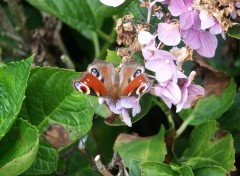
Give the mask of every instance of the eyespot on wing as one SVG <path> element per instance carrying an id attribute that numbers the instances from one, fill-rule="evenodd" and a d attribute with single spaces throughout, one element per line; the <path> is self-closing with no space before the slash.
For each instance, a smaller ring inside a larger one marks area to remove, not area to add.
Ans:
<path id="1" fill-rule="evenodd" d="M 148 88 L 149 86 L 150 88 L 151 83 L 145 76 L 145 74 L 141 74 L 139 75 L 130 82 L 129 83 L 123 90 L 122 95 L 123 96 L 139 96 L 145 92 Z"/>
<path id="2" fill-rule="evenodd" d="M 81 80 L 75 81 L 74 80 L 73 85 L 77 90 L 86 94 L 101 96 L 106 96 L 108 95 L 108 91 L 102 82 L 96 77 L 90 73 L 84 73 L 84 75 L 79 79 Z"/>

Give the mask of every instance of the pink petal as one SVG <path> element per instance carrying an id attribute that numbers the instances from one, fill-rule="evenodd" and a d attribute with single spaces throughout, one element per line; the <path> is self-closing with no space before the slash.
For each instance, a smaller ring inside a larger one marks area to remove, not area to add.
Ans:
<path id="1" fill-rule="evenodd" d="M 146 46 L 146 48 L 145 46 L 142 50 L 143 57 L 147 60 L 150 60 L 153 56 L 154 55 L 154 51 L 158 49 L 155 47 L 155 41 L 153 40 L 149 42 Z"/>
<path id="2" fill-rule="evenodd" d="M 184 109 L 190 108 L 191 107 L 194 100 L 195 100 L 196 96 L 201 95 L 202 97 L 205 93 L 205 89 L 202 87 L 198 85 L 192 84 L 191 84 L 188 89 L 188 93 L 189 95 L 186 101 L 183 106 Z"/>
<path id="3" fill-rule="evenodd" d="M 170 46 L 174 46 L 180 43 L 181 38 L 179 28 L 179 24 L 171 23 L 172 24 L 163 23 L 159 23 L 158 26 L 158 37 L 160 41 L 161 41 L 166 45 Z"/>
<path id="4" fill-rule="evenodd" d="M 194 23 L 194 17 L 191 13 L 187 12 L 183 13 L 180 15 L 180 26 L 182 30 L 186 30 L 190 28 Z"/>
<path id="5" fill-rule="evenodd" d="M 181 100 L 176 106 L 176 112 L 180 112 L 184 105 L 188 97 L 188 92 L 187 88 L 183 87 L 181 91 L 182 95 Z"/>
<path id="6" fill-rule="evenodd" d="M 193 4 L 193 0 L 183 0 L 185 5 L 188 7 L 192 6 Z"/>
<path id="7" fill-rule="evenodd" d="M 198 30 L 202 29 L 201 28 L 201 21 L 199 17 L 199 11 L 195 10 L 194 9 L 191 13 L 191 14 L 194 18 L 193 29 Z"/>
<path id="8" fill-rule="evenodd" d="M 108 6 L 116 7 L 124 3 L 126 1 L 124 0 L 100 0 L 100 2 Z"/>
<path id="9" fill-rule="evenodd" d="M 207 29 L 213 26 L 216 22 L 214 17 L 213 16 L 209 16 L 208 13 L 209 12 L 205 10 L 201 10 L 199 15 L 201 22 L 201 29 Z"/>
<path id="10" fill-rule="evenodd" d="M 178 70 L 177 71 L 177 78 L 187 78 L 187 76 L 182 72 Z"/>
<path id="11" fill-rule="evenodd" d="M 114 103 L 110 103 L 109 106 L 110 110 L 116 114 L 121 114 L 122 109 L 121 108 L 117 108 L 116 106 L 117 102 L 116 104 Z"/>
<path id="12" fill-rule="evenodd" d="M 171 0 L 170 5 L 168 6 L 170 13 L 174 16 L 178 16 L 187 11 L 188 11 L 188 9 L 186 5 L 185 5 L 183 0 Z"/>
<path id="13" fill-rule="evenodd" d="M 206 31 L 203 31 L 199 33 L 199 38 L 201 43 L 201 47 L 200 48 L 196 50 L 198 54 L 199 54 L 205 57 L 209 57 L 209 58 L 214 56 L 215 55 L 215 51 L 217 47 L 217 40 L 216 36 Z"/>
<path id="14" fill-rule="evenodd" d="M 138 35 L 138 40 L 140 44 L 148 44 L 153 38 L 154 40 L 154 36 L 148 32 L 146 31 L 141 31 Z"/>
<path id="15" fill-rule="evenodd" d="M 145 67 L 150 70 L 156 72 L 156 78 L 159 82 L 163 82 L 167 81 L 171 79 L 173 75 L 173 72 L 172 68 L 169 63 L 165 62 L 168 60 L 163 61 L 165 60 L 159 59 L 155 59 L 148 61 L 145 63 Z M 173 61 L 168 61 L 171 62 Z"/>
<path id="16" fill-rule="evenodd" d="M 155 55 L 154 57 L 156 58 L 160 58 L 172 60 L 173 62 L 173 60 L 177 60 L 177 58 L 169 52 L 164 50 L 155 50 L 154 56 Z"/>
<path id="17" fill-rule="evenodd" d="M 163 95 L 172 100 L 172 103 L 175 104 L 179 103 L 181 99 L 181 93 L 180 89 L 178 85 L 171 82 L 170 82 L 167 87 L 167 89 L 165 89 Z"/>
<path id="18" fill-rule="evenodd" d="M 155 91 L 156 96 L 162 97 L 161 98 L 170 109 L 172 105 L 172 104 L 171 100 L 168 98 L 163 96 L 163 94 L 164 88 L 159 85 L 158 85 L 154 87 L 153 88 L 154 92 Z"/>
<path id="19" fill-rule="evenodd" d="M 134 97 L 124 97 L 120 99 L 121 103 L 121 106 L 124 108 L 133 108 L 134 106 L 134 105 L 138 99 Z"/>
<path id="20" fill-rule="evenodd" d="M 188 33 L 186 37 L 185 39 L 184 37 L 184 42 L 188 45 L 189 45 L 191 49 L 198 49 L 202 46 L 201 45 L 199 37 L 199 31 L 198 31 L 191 29 L 188 31 Z"/>
<path id="21" fill-rule="evenodd" d="M 164 60 L 159 58 L 160 59 L 154 59 L 150 60 L 145 63 L 145 66 L 147 69 L 152 71 L 155 72 L 159 70 L 159 67 L 162 67 Z"/>
<path id="22" fill-rule="evenodd" d="M 128 110 L 123 108 L 122 110 L 123 122 L 126 122 L 124 123 L 130 127 L 132 127 L 131 117 L 130 119 L 129 115 Z"/>
<path id="23" fill-rule="evenodd" d="M 218 23 L 215 24 L 215 25 L 211 27 L 209 31 L 210 33 L 215 35 L 220 34 L 223 32 L 221 25 Z"/>
<path id="24" fill-rule="evenodd" d="M 139 102 L 137 102 L 132 109 L 132 115 L 133 117 L 137 114 L 141 112 L 141 107 Z"/>
<path id="25" fill-rule="evenodd" d="M 236 2 L 235 5 L 235 7 L 240 8 L 240 2 Z"/>

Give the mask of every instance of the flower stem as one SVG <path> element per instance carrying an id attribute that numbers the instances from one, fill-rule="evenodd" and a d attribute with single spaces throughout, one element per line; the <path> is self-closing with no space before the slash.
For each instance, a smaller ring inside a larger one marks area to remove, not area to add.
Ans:
<path id="1" fill-rule="evenodd" d="M 106 41 L 107 42 L 112 43 L 112 39 L 111 36 L 108 35 L 99 29 L 96 29 L 96 32 L 99 36 L 100 37 Z"/>
<path id="2" fill-rule="evenodd" d="M 100 54 L 100 49 L 98 37 L 96 32 L 92 32 L 93 46 L 94 44 L 95 54 L 95 58 L 98 58 Z"/>
<path id="3" fill-rule="evenodd" d="M 189 123 L 194 117 L 195 116 L 191 115 L 186 118 L 188 119 L 185 119 L 181 126 L 180 126 L 176 132 L 176 138 L 178 138 L 184 131 L 187 127 Z"/>
<path id="4" fill-rule="evenodd" d="M 171 130 L 175 129 L 175 126 L 172 114 L 171 113 L 169 108 L 162 102 L 161 102 L 154 97 L 153 99 L 152 99 L 155 104 L 162 109 L 166 116 L 169 124 L 169 130 Z"/>

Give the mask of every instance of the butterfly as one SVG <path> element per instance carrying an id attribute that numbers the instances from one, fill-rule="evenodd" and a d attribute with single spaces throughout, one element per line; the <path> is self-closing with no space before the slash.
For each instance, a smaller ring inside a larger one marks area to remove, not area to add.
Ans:
<path id="1" fill-rule="evenodd" d="M 77 91 L 90 95 L 93 95 L 104 98 L 109 98 L 113 103 L 118 101 L 121 97 L 139 97 L 147 92 L 148 88 L 150 87 L 152 83 L 150 79 L 148 78 L 146 73 L 144 73 L 145 70 L 143 65 L 136 61 L 126 62 L 122 65 L 121 69 L 118 73 L 115 69 L 113 63 L 99 60 L 96 60 L 88 66 L 87 71 L 83 73 L 81 77 L 77 80 L 73 82 L 73 85 Z"/>

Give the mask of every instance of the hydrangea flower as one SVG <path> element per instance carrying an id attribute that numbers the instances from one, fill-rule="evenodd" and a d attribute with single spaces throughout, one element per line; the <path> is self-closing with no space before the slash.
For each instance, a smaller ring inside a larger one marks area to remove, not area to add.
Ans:
<path id="1" fill-rule="evenodd" d="M 194 29 L 196 29 L 200 27 L 199 14 L 199 12 L 193 9 L 193 0 L 171 0 L 171 2 L 169 6 L 169 10 L 173 16 L 180 16 L 180 26 L 182 30 L 186 30 L 192 27 L 193 25 Z"/>
<path id="2" fill-rule="evenodd" d="M 199 54 L 205 57 L 210 57 L 208 58 L 214 57 L 217 46 L 217 40 L 216 36 L 206 31 L 199 30 L 195 30 L 192 28 L 187 31 L 184 31 L 185 34 L 182 35 L 185 43 L 190 46 L 191 49 L 193 49 Z"/>
<path id="3" fill-rule="evenodd" d="M 177 108 L 176 112 L 180 112 L 181 109 L 186 109 L 191 107 L 194 101 L 197 97 L 198 96 L 204 96 L 205 92 L 204 88 L 201 86 L 197 85 L 193 83 L 192 82 L 196 73 L 195 71 L 192 71 L 189 76 L 190 77 L 182 79 L 181 92 L 182 98 L 181 96 L 181 101 L 177 104 Z"/>
<path id="4" fill-rule="evenodd" d="M 209 32 L 215 35 L 220 34 L 223 32 L 222 28 L 218 21 L 212 16 L 207 13 L 209 12 L 205 10 L 201 10 L 203 11 L 200 11 L 200 15 L 199 15 L 201 22 L 201 29 L 206 30 L 206 29 L 210 29 Z"/>
<path id="5" fill-rule="evenodd" d="M 181 98 L 181 91 L 178 85 L 173 81 L 168 81 L 166 85 L 164 86 L 163 86 L 159 84 L 155 85 L 152 89 L 154 90 L 155 95 L 160 97 L 170 109 L 173 103 L 174 105 L 178 104 L 180 102 Z"/>
<path id="6" fill-rule="evenodd" d="M 132 126 L 131 118 L 129 115 L 128 110 L 131 109 L 132 109 L 132 114 L 133 118 L 136 114 L 140 113 L 141 109 L 139 101 L 139 98 L 133 97 L 122 97 L 116 102 L 112 101 L 112 99 L 110 98 L 99 98 L 99 103 L 102 104 L 103 102 L 107 102 L 106 103 L 110 109 L 113 113 L 118 114 L 123 117 L 121 119 L 124 123 L 130 127 Z"/>
<path id="7" fill-rule="evenodd" d="M 116 7 L 124 3 L 126 1 L 124 0 L 100 0 L 100 2 L 108 6 Z"/>
<path id="8" fill-rule="evenodd" d="M 159 40 L 165 44 L 166 45 L 171 46 L 175 46 L 179 44 L 181 40 L 180 30 L 179 28 L 179 24 L 175 22 L 171 22 L 173 23 L 159 23 L 158 26 L 158 36 Z"/>

